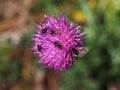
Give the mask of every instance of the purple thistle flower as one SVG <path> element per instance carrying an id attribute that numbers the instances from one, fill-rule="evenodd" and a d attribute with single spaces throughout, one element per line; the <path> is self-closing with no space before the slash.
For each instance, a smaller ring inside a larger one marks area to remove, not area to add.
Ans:
<path id="1" fill-rule="evenodd" d="M 85 34 L 83 34 L 83 30 L 81 30 L 81 27 L 76 25 L 77 24 L 71 24 L 69 20 L 66 20 L 65 16 L 64 15 L 60 15 L 60 16 L 58 19 L 57 17 L 48 15 L 49 16 L 45 16 L 45 20 L 40 25 L 36 25 L 39 27 L 35 34 L 33 36 L 34 43 L 32 49 L 36 52 L 34 52 L 39 58 L 39 62 L 48 67 L 50 68 L 54 67 L 53 68 L 58 71 L 61 70 L 66 70 L 73 65 L 74 59 L 74 57 L 78 55 L 79 53 L 83 56 L 86 52 L 85 52 L 83 39 L 84 39 Z"/>

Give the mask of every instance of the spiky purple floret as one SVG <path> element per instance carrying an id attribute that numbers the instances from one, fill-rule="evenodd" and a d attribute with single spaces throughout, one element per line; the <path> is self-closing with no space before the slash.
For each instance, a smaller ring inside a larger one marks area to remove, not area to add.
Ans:
<path id="1" fill-rule="evenodd" d="M 84 44 L 83 40 L 85 35 L 81 29 L 81 27 L 76 25 L 77 24 L 71 24 L 69 20 L 66 20 L 65 16 L 62 13 L 58 19 L 57 17 L 48 15 L 49 16 L 45 16 L 45 20 L 40 25 L 36 25 L 38 26 L 38 30 L 36 30 L 36 34 L 33 35 L 33 37 L 34 43 L 32 49 L 36 52 L 34 52 L 39 58 L 39 62 L 50 68 L 52 68 L 52 67 L 56 70 L 66 70 L 73 65 L 74 59 L 74 55 L 75 57 L 77 52 L 78 54 L 78 51 L 81 55 L 85 55 Z"/>

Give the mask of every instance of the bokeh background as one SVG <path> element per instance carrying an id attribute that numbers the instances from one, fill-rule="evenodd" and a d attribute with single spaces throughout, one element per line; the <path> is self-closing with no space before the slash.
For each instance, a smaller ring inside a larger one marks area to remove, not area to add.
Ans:
<path id="1" fill-rule="evenodd" d="M 0 90 L 120 90 L 120 0 L 0 0 Z M 87 54 L 85 57 L 80 58 L 76 58 L 74 65 L 68 71 L 54 72 L 54 70 L 45 68 L 42 65 L 38 64 L 38 58 L 34 57 L 30 48 L 32 44 L 31 36 L 37 28 L 36 24 L 44 20 L 44 15 L 49 14 L 57 16 L 62 13 L 67 17 L 67 18 L 76 23 L 82 26 L 85 31 L 86 35 L 85 42 Z"/>

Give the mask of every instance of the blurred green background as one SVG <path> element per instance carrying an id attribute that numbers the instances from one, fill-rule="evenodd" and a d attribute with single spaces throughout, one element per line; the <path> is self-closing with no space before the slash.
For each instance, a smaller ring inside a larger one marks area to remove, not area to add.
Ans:
<path id="1" fill-rule="evenodd" d="M 0 3 L 0 90 L 120 90 L 120 0 L 1 0 Z M 67 17 L 67 18 L 76 23 L 83 26 L 84 30 L 87 35 L 85 39 L 85 43 L 87 54 L 85 57 L 80 58 L 76 58 L 74 65 L 68 71 L 64 71 L 56 73 L 51 69 L 45 69 L 42 65 L 38 64 L 38 58 L 35 57 L 30 49 L 32 44 L 31 37 L 37 27 L 34 25 L 44 20 L 44 15 L 49 14 L 57 16 L 62 13 Z"/>

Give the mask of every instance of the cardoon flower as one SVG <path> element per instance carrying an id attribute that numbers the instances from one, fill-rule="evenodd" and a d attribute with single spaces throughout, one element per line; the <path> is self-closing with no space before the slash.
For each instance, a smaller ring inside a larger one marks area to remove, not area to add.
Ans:
<path id="1" fill-rule="evenodd" d="M 34 53 L 38 56 L 39 60 L 39 64 L 40 63 L 50 68 L 53 68 L 58 71 L 61 70 L 66 70 L 73 65 L 74 59 L 74 57 L 78 55 L 79 53 L 83 56 L 85 54 L 84 43 L 83 41 L 85 34 L 83 34 L 83 30 L 81 30 L 81 27 L 76 25 L 77 24 L 71 24 L 69 20 L 66 20 L 65 16 L 64 15 L 60 15 L 60 16 L 58 19 L 57 17 L 48 15 L 49 16 L 45 16 L 45 21 L 40 24 L 36 26 L 38 26 L 38 30 L 36 30 L 36 34 L 33 35 L 34 44 L 33 47 L 32 47 L 35 52 Z"/>

